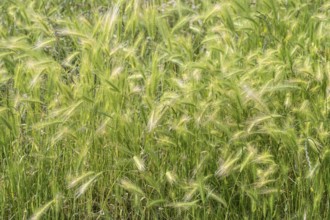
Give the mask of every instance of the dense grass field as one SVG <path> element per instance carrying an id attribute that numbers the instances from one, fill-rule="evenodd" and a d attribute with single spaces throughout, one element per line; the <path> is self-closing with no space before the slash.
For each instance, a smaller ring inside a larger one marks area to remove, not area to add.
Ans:
<path id="1" fill-rule="evenodd" d="M 330 2 L 326 0 L 134 0 L 51 0 L 1 0 L 0 8 L 0 219 L 286 219 L 330 219 Z"/>

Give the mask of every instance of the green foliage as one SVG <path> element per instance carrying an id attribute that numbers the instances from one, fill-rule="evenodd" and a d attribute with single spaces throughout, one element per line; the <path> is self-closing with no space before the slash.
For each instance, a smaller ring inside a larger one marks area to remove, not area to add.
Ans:
<path id="1" fill-rule="evenodd" d="M 170 1 L 152 0 L 107 1 L 103 0 L 55 1 L 36 0 L 32 1 L 5 0 L 0 3 L 0 142 L 1 150 L 0 173 L 0 219 L 252 219 L 329 219 L 330 183 L 330 84 L 330 5 L 328 1 L 270 0 L 208 0 Z"/>

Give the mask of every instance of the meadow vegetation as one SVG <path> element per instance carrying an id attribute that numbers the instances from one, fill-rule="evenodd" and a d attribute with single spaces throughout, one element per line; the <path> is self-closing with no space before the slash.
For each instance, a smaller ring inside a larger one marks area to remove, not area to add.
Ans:
<path id="1" fill-rule="evenodd" d="M 330 2 L 325 0 L 171 0 L 119 0 L 115 1 L 97 0 L 32 0 L 2 0 L 0 7 L 0 219 L 319 219 L 330 219 L 330 44 Z"/>

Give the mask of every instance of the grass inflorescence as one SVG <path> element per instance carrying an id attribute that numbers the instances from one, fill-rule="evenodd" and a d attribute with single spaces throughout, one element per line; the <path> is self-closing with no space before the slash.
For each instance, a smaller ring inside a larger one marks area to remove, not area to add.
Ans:
<path id="1" fill-rule="evenodd" d="M 0 140 L 1 151 L 0 172 L 0 219 L 274 219 L 330 219 L 330 214 L 330 83 L 330 5 L 328 1 L 272 0 L 201 0 L 173 1 L 151 0 L 84 1 L 5 0 L 0 3 Z"/>

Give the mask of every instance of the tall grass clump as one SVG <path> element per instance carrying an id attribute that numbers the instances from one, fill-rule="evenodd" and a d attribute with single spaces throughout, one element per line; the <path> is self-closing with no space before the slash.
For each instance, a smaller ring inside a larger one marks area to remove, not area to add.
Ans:
<path id="1" fill-rule="evenodd" d="M 0 219 L 330 219 L 330 86 L 330 5 L 328 1 L 272 0 L 201 0 L 173 1 L 151 0 L 84 1 L 5 0 L 0 3 L 0 141 L 1 150 L 0 171 Z"/>

